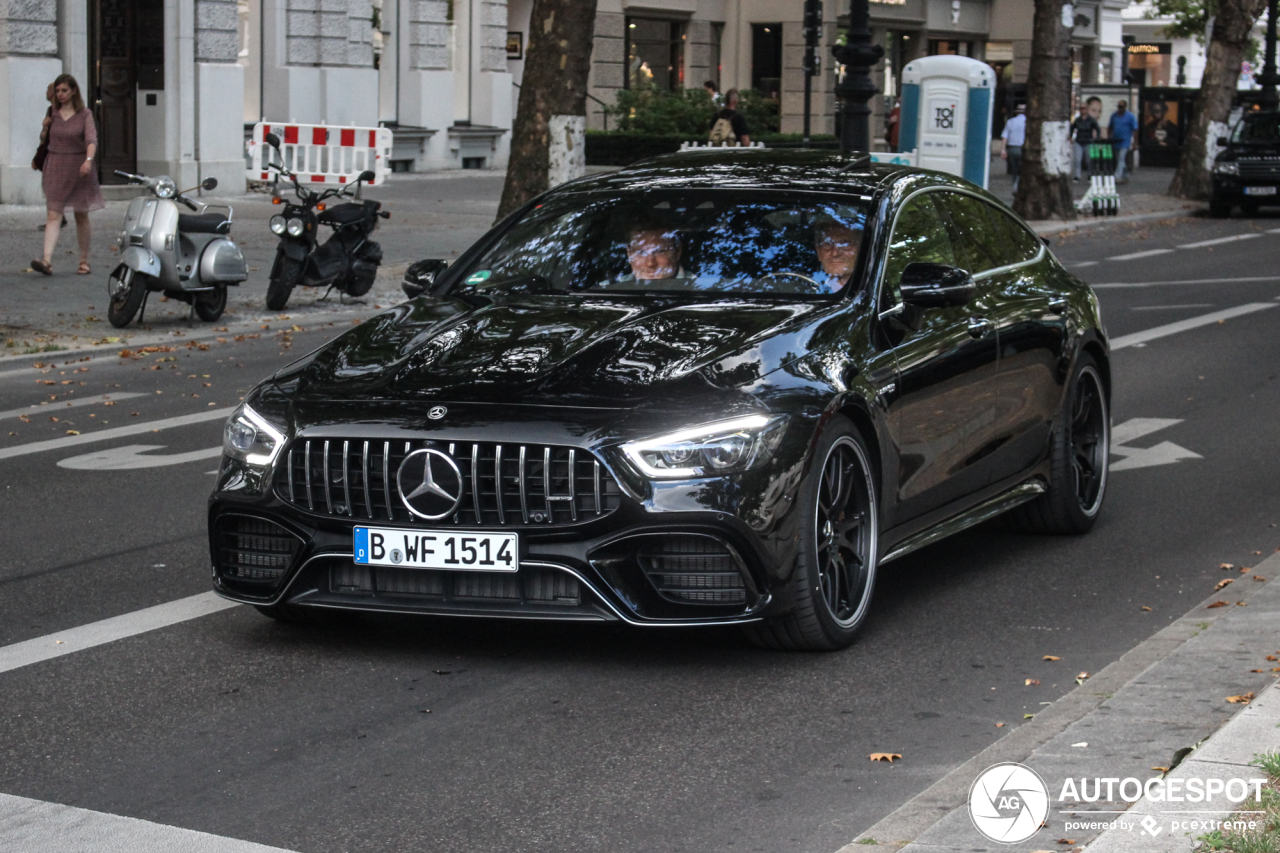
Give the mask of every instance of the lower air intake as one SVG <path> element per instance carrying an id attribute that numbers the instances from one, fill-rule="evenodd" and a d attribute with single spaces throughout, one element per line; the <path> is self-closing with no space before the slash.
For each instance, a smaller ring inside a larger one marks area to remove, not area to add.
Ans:
<path id="1" fill-rule="evenodd" d="M 299 539 L 280 525 L 264 519 L 241 515 L 227 515 L 218 519 L 216 536 L 217 558 L 216 570 L 220 579 L 230 588 L 252 593 L 268 593 L 280 585 L 289 569 L 301 543 Z"/>
<path id="2" fill-rule="evenodd" d="M 737 558 L 723 543 L 709 536 L 685 536 L 665 537 L 661 542 L 646 547 L 639 555 L 640 564 L 660 595 L 667 600 L 679 603 L 726 605 L 746 604 L 747 596 L 746 584 Z"/>
<path id="3" fill-rule="evenodd" d="M 427 597 L 463 601 L 467 600 L 496 601 L 531 604 L 579 605 L 581 601 L 579 583 L 573 576 L 561 571 L 538 569 L 526 569 L 517 574 L 482 572 L 457 572 L 365 566 L 350 561 L 332 565 L 330 572 L 330 591 L 334 593 L 363 595 L 380 594 Z"/>

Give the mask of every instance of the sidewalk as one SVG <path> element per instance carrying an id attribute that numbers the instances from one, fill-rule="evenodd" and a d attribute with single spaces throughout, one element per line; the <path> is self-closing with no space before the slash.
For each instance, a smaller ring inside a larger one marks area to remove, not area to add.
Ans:
<path id="1" fill-rule="evenodd" d="M 1208 804 L 1161 802 L 1148 796 L 1132 804 L 1116 792 L 1091 802 L 1070 795 L 1066 782 L 1093 795 L 1099 780 L 1133 780 L 1146 787 L 1153 778 L 1190 791 L 1185 780 L 1264 779 L 1261 769 L 1250 764 L 1255 754 L 1280 751 L 1280 686 L 1267 656 L 1280 654 L 1280 583 L 1250 581 L 1280 574 L 1280 554 L 1274 554 L 1249 571 L 1230 570 L 1231 587 L 1225 587 L 964 764 L 862 834 L 838 853 L 855 853 L 870 846 L 907 853 L 1088 851 L 1092 853 L 1189 853 L 1207 830 L 1204 822 L 1225 819 L 1235 806 L 1220 794 Z M 970 789 L 981 772 L 1000 762 L 1016 762 L 1037 771 L 1048 789 L 1048 813 L 1041 829 L 1025 841 L 1013 844 L 992 842 L 976 830 L 969 808 Z M 1130 785 L 1128 799 L 1136 799 L 1136 787 Z"/>

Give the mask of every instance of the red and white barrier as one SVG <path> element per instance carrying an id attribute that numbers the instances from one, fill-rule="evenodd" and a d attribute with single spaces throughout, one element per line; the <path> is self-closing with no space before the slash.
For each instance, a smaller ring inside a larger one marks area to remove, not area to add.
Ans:
<path id="1" fill-rule="evenodd" d="M 376 177 L 369 185 L 381 185 L 391 172 L 390 159 L 393 140 L 392 130 L 384 127 L 331 126 L 276 122 L 259 122 L 254 126 L 252 136 L 248 144 L 250 165 L 246 173 L 247 179 L 259 181 L 271 180 L 275 174 L 266 166 L 279 160 L 275 150 L 264 142 L 268 132 L 278 135 L 284 165 L 296 174 L 300 183 L 343 184 L 354 181 L 364 170 L 372 170 Z"/>

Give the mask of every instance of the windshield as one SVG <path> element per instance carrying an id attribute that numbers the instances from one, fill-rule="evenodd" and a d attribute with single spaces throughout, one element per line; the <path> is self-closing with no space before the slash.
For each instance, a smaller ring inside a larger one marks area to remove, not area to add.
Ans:
<path id="1" fill-rule="evenodd" d="M 770 192 L 702 190 L 611 195 L 567 195 L 535 208 L 467 269 L 457 289 L 481 291 L 652 293 L 661 291 L 708 295 L 828 297 L 841 291 L 855 270 L 866 229 L 868 202 L 857 198 Z"/>
<path id="2" fill-rule="evenodd" d="M 1246 115 L 1236 126 L 1232 138 L 1232 142 L 1248 144 L 1275 144 L 1280 143 L 1280 113 Z"/>

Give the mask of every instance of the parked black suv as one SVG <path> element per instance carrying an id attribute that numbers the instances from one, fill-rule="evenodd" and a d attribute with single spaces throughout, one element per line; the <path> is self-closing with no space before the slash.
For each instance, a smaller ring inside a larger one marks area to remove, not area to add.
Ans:
<path id="1" fill-rule="evenodd" d="M 1246 215 L 1255 215 L 1261 205 L 1280 205 L 1280 111 L 1248 113 L 1237 123 L 1230 137 L 1220 139 L 1219 143 L 1227 147 L 1216 158 L 1212 176 L 1211 215 L 1217 217 L 1229 216 L 1234 206 L 1239 205 Z"/>

